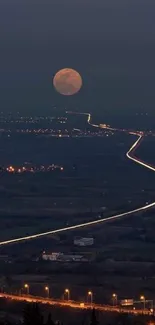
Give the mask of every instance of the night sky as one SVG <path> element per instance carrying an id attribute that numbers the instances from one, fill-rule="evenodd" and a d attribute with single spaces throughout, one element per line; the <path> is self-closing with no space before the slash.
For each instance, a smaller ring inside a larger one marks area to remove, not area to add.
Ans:
<path id="1" fill-rule="evenodd" d="M 71 105 L 72 109 L 87 110 L 101 114 L 108 110 L 110 114 L 134 113 L 136 111 L 146 111 L 151 114 L 155 111 L 155 0 L 149 0 L 0 0 L 0 110 L 5 111 L 19 111 L 25 115 L 27 113 L 50 114 L 53 105 L 60 107 Z M 56 93 L 52 86 L 52 78 L 56 71 L 65 67 L 70 67 L 78 70 L 82 74 L 84 85 L 82 91 L 70 99 Z"/>

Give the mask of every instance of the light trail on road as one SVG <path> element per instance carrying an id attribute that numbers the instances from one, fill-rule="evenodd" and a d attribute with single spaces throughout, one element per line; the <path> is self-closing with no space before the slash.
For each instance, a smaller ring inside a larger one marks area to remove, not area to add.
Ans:
<path id="1" fill-rule="evenodd" d="M 140 212 L 145 211 L 155 206 L 155 201 L 151 203 L 135 209 L 112 216 L 106 218 L 98 219 L 93 221 L 87 222 L 80 224 L 75 225 L 48 231 L 47 232 L 43 232 L 36 234 L 7 240 L 3 241 L 0 242 L 0 246 L 4 246 L 5 245 L 19 243 L 25 241 L 39 238 L 54 234 L 77 229 L 94 225 L 101 223 L 112 221 L 114 221 L 123 217 L 132 215 L 132 214 Z M 114 128 L 104 126 L 103 128 L 110 130 L 128 132 L 128 133 L 133 135 L 138 136 L 138 138 L 130 148 L 126 154 L 127 158 L 148 169 L 155 171 L 155 167 L 152 166 L 135 157 L 134 154 L 140 142 L 143 138 L 144 137 L 142 132 L 132 132 L 125 130 L 114 129 Z M 87 123 L 94 127 L 101 128 L 100 125 L 96 125 L 91 123 L 91 114 L 89 113 L 83 113 L 65 112 L 69 114 L 74 114 L 83 115 L 87 116 Z"/>
<path id="2" fill-rule="evenodd" d="M 155 172 L 155 167 L 153 167 L 153 166 L 149 164 L 144 162 L 141 160 L 137 158 L 133 155 L 134 152 L 137 148 L 143 138 L 143 135 L 139 135 L 138 139 L 137 140 L 132 146 L 126 154 L 127 158 L 128 158 L 133 161 Z"/>
<path id="3" fill-rule="evenodd" d="M 94 308 L 97 310 L 104 312 L 115 312 L 122 313 L 120 312 L 128 313 L 136 315 L 141 314 L 149 315 L 151 314 L 149 310 L 144 310 L 140 309 L 134 310 L 136 309 L 122 308 L 118 307 L 120 306 L 100 305 L 93 303 L 92 304 L 86 303 L 87 304 L 74 301 L 64 301 L 50 299 L 39 297 L 24 295 L 20 296 L 11 294 L 4 293 L 0 293 L 0 298 L 3 298 L 8 300 L 12 300 L 17 302 L 21 302 L 36 303 L 41 304 L 56 305 L 60 307 L 68 307 L 76 309 L 82 309 L 80 310 L 86 309 L 90 309 Z"/>
<path id="4" fill-rule="evenodd" d="M 147 210 L 152 207 L 155 206 L 155 202 L 149 204 L 139 208 L 131 210 L 130 211 L 119 214 L 105 218 L 99 219 L 92 221 L 84 223 L 66 227 L 58 229 L 32 235 L 14 239 L 4 241 L 0 242 L 0 246 L 16 243 L 23 241 L 30 240 L 43 237 L 44 236 L 46 236 L 63 232 L 71 230 L 79 229 L 85 227 L 90 226 L 101 223 L 105 222 L 112 221 L 116 220 L 122 217 L 128 216 L 133 214 L 136 213 Z"/>

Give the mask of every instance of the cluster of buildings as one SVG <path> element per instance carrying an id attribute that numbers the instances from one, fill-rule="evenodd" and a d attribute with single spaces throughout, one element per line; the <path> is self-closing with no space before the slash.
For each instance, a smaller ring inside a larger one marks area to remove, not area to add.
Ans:
<path id="1" fill-rule="evenodd" d="M 71 254 L 65 254 L 61 252 L 57 252 L 47 253 L 43 252 L 42 256 L 42 260 L 46 261 L 59 262 L 88 262 L 88 259 L 82 255 L 71 253 L 73 254 L 69 253 Z"/>
<path id="2" fill-rule="evenodd" d="M 87 238 L 89 237 L 76 237 L 74 240 L 74 245 L 79 246 L 92 246 L 94 243 L 94 238 L 92 237 Z"/>
<path id="3" fill-rule="evenodd" d="M 45 261 L 50 261 L 55 262 L 53 261 L 62 262 L 87 262 L 90 260 L 90 256 L 87 255 L 89 254 L 81 253 L 70 253 L 56 252 L 46 253 L 45 250 L 42 254 L 42 260 Z M 75 246 L 85 247 L 88 246 L 92 246 L 94 243 L 94 238 L 90 237 L 89 238 L 85 237 L 75 237 L 73 242 Z"/>

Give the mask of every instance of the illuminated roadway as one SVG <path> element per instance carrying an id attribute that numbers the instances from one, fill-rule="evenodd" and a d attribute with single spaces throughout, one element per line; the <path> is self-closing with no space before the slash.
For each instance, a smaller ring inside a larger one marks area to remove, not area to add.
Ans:
<path id="1" fill-rule="evenodd" d="M 124 308 L 118 306 L 102 305 L 97 304 L 93 303 L 92 304 L 86 303 L 82 303 L 70 300 L 68 301 L 60 300 L 48 299 L 50 298 L 37 297 L 28 295 L 24 295 L 20 296 L 11 294 L 4 293 L 0 293 L 0 298 L 2 298 L 19 302 L 37 303 L 41 304 L 56 305 L 62 307 L 68 307 L 78 309 L 87 309 L 94 308 L 97 310 L 104 312 L 120 312 L 118 313 L 124 312 L 134 314 L 136 315 L 141 314 L 150 315 L 151 313 L 149 310 L 145 309 L 146 310 L 140 309 L 131 309 L 126 307 Z"/>
<path id="2" fill-rule="evenodd" d="M 118 219 L 123 217 L 132 215 L 132 214 L 147 210 L 155 206 L 155 201 L 151 203 L 135 209 L 112 216 L 105 218 L 99 219 L 92 221 L 79 224 L 58 229 L 27 236 L 22 237 L 3 241 L 0 242 L 0 246 L 17 243 L 24 241 L 35 239 L 45 236 L 59 233 L 71 230 L 78 229 L 89 226 L 110 221 L 114 221 Z M 155 167 L 151 165 L 146 163 L 135 156 L 134 154 L 140 143 L 144 137 L 143 132 L 132 132 L 125 130 L 123 130 L 112 128 L 108 126 L 100 124 L 101 125 L 96 125 L 91 123 L 91 114 L 89 113 L 85 113 L 65 112 L 67 113 L 74 114 L 83 115 L 87 116 L 87 121 L 91 126 L 99 128 L 102 128 L 115 131 L 121 131 L 126 132 L 133 135 L 138 136 L 138 138 L 130 148 L 126 154 L 127 158 L 144 167 L 153 171 L 155 171 Z"/>

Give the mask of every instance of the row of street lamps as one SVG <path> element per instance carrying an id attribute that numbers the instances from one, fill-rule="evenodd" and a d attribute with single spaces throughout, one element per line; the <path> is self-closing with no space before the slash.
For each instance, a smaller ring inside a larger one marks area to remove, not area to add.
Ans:
<path id="1" fill-rule="evenodd" d="M 151 305 L 151 310 L 153 313 L 154 306 L 153 304 L 153 300 L 148 300 L 147 298 L 147 301 L 144 295 L 141 295 L 140 298 L 140 300 L 136 301 L 134 301 L 134 303 L 138 303 L 142 302 L 144 307 L 143 307 L 145 311 L 146 305 L 146 303 L 150 303 Z M 117 306 L 118 304 L 118 298 L 117 294 L 113 293 L 112 296 L 113 306 Z M 126 301 L 127 303 L 127 298 Z M 134 308 L 135 310 L 135 307 Z"/>
<path id="2" fill-rule="evenodd" d="M 87 295 L 88 303 L 89 301 L 92 305 L 93 301 L 93 293 L 92 291 L 88 291 Z M 70 290 L 66 288 L 64 291 L 64 298 L 65 296 L 68 301 L 70 300 Z M 30 288 L 29 284 L 25 283 L 27 284 L 24 284 L 24 288 L 26 291 L 26 292 L 28 296 L 30 292 Z M 50 290 L 49 286 L 45 286 L 44 288 L 46 293 L 47 293 L 47 297 L 49 298 L 50 294 Z"/>
<path id="3" fill-rule="evenodd" d="M 30 287 L 29 284 L 26 283 L 26 284 L 24 284 L 24 288 L 26 290 L 26 294 L 29 295 L 30 292 Z M 45 292 L 47 293 L 47 297 L 49 298 L 49 295 L 50 295 L 50 290 L 48 286 L 45 286 L 44 290 L 45 289 Z M 67 289 L 66 289 L 67 290 Z M 67 292 L 67 291 L 66 291 Z"/>
<path id="4" fill-rule="evenodd" d="M 146 303 L 147 302 L 151 303 L 151 310 L 153 311 L 154 306 L 153 305 L 153 300 L 146 300 L 145 296 L 143 295 L 141 295 L 139 301 L 135 301 L 135 303 L 139 303 L 142 302 L 144 306 L 144 309 L 145 311 Z M 87 302 L 92 304 L 93 302 L 93 293 L 92 291 L 88 291 L 87 294 Z M 113 292 L 112 297 L 113 306 L 117 306 L 118 304 L 118 296 L 115 292 L 114 294 Z M 66 288 L 64 291 L 64 298 L 69 301 L 70 299 L 70 290 Z M 24 288 L 26 291 L 27 295 L 29 295 L 30 289 L 30 287 L 28 283 L 24 284 Z M 44 288 L 47 295 L 47 298 L 49 298 L 50 294 L 50 290 L 49 286 L 45 286 Z M 135 310 L 135 307 L 134 308 Z"/>
<path id="5" fill-rule="evenodd" d="M 150 303 L 151 304 L 151 308 L 152 312 L 154 308 L 153 301 L 154 300 L 148 300 L 147 298 L 147 301 L 144 295 L 143 295 L 141 296 L 140 297 L 140 301 L 142 301 L 144 305 L 144 309 L 145 311 L 146 303 Z"/>

